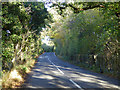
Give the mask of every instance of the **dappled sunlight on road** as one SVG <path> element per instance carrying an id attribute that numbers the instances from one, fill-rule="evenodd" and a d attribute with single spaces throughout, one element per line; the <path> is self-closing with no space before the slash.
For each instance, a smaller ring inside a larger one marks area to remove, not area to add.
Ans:
<path id="1" fill-rule="evenodd" d="M 64 79 L 64 76 L 59 73 L 59 71 L 51 64 L 47 61 L 46 62 L 47 56 L 43 56 L 42 58 L 42 56 L 38 58 L 43 59 L 42 61 L 37 63 L 35 67 L 33 69 L 31 73 L 32 73 L 31 78 L 30 76 L 29 82 L 33 82 L 29 84 L 26 84 L 26 87 L 33 88 L 46 88 L 46 86 L 49 88 L 54 88 L 52 87 L 57 88 L 67 88 L 76 87 L 68 83 L 71 83 L 66 79 L 68 78 Z"/>
<path id="2" fill-rule="evenodd" d="M 111 84 L 107 81 L 100 80 L 95 78 L 92 78 L 88 76 L 89 77 L 79 76 L 81 77 L 77 78 L 77 81 L 80 81 L 86 83 L 90 83 L 88 84 L 94 83 L 98 85 L 99 85 L 103 86 L 100 88 L 118 88 L 118 86 Z M 74 80 L 74 79 L 73 78 L 73 80 Z"/>
<path id="3" fill-rule="evenodd" d="M 98 75 L 87 72 L 86 74 L 86 72 L 82 72 L 81 70 L 81 72 L 76 70 L 73 68 L 67 68 L 59 66 L 58 67 L 62 70 L 64 71 L 62 72 L 69 73 L 70 73 L 69 76 L 70 77 L 75 81 L 79 82 L 77 83 L 82 82 L 89 84 L 87 85 L 94 83 L 96 85 L 101 86 L 101 88 L 118 88 L 118 86 L 117 85 L 113 85 L 110 81 L 109 79 L 109 81 L 105 79 L 105 77 L 98 76 Z"/>
<path id="4" fill-rule="evenodd" d="M 40 88 L 71 88 L 77 88 L 76 86 L 78 85 L 82 87 L 83 88 L 118 88 L 118 83 L 112 79 L 111 79 L 100 74 L 94 73 L 87 70 L 82 69 L 78 67 L 62 61 L 57 58 L 53 53 L 45 53 L 38 58 L 38 63 L 36 63 L 36 65 L 33 69 L 31 73 L 32 73 L 29 80 L 30 83 L 25 85 L 27 86 L 25 87 L 35 88 L 33 87 Z M 70 80 L 72 79 L 73 81 Z"/>
<path id="5" fill-rule="evenodd" d="M 32 76 L 32 77 L 45 79 L 54 79 L 52 76 L 48 75 L 42 75 L 40 76 Z"/>

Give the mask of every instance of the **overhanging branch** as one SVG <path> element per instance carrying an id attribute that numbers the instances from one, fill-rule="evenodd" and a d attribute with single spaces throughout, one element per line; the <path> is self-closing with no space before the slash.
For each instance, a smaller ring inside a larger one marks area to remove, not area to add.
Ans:
<path id="1" fill-rule="evenodd" d="M 82 8 L 78 8 L 71 4 L 65 4 L 67 3 L 60 4 L 54 3 L 53 6 L 58 6 L 59 10 L 61 11 L 60 14 L 61 16 L 63 12 L 63 9 L 67 9 L 65 8 L 70 7 L 73 9 L 74 13 L 80 13 L 82 11 L 90 9 L 99 8 L 105 8 L 104 4 L 103 6 L 102 3 L 98 3 L 95 5 L 90 5 L 86 7 Z M 115 15 L 118 17 L 120 17 L 120 13 L 119 12 L 115 12 Z"/>
<path id="2" fill-rule="evenodd" d="M 90 9 L 97 8 L 99 7 L 104 8 L 104 6 L 102 5 L 96 5 L 83 8 L 79 9 L 81 8 L 77 8 L 70 4 L 69 5 L 70 7 L 74 9 L 74 13 L 80 13 L 78 12 Z"/>
<path id="3" fill-rule="evenodd" d="M 74 13 L 79 13 L 81 11 L 90 9 L 97 8 L 99 7 L 104 8 L 104 6 L 100 4 L 94 5 L 95 6 L 90 6 L 82 8 L 78 8 L 74 6 L 71 4 L 65 4 L 65 3 L 60 5 L 56 3 L 52 3 L 54 4 L 50 7 L 57 6 L 58 6 L 58 7 L 61 12 L 60 14 L 61 16 L 63 11 L 61 10 L 68 8 L 66 7 L 71 7 L 74 11 Z"/>

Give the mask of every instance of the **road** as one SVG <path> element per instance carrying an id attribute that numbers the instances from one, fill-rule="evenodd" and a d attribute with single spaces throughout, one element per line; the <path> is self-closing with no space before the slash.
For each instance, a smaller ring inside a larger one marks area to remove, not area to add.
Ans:
<path id="1" fill-rule="evenodd" d="M 92 88 L 90 89 L 95 89 L 102 88 L 100 89 L 113 88 L 120 89 L 119 82 L 120 84 L 120 81 L 119 81 L 115 79 L 110 78 L 101 74 L 96 73 L 86 70 L 79 68 L 81 67 L 75 66 L 73 65 L 68 63 L 61 60 L 52 52 L 47 52 L 49 53 L 45 53 L 39 56 L 38 61 L 35 66 L 32 70 L 28 77 L 26 81 L 23 85 L 23 87 L 28 88 L 72 88 L 85 89 Z"/>

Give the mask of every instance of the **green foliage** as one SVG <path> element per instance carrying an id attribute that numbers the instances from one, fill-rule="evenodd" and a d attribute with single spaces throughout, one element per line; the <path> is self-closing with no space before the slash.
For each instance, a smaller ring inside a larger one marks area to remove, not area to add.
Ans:
<path id="1" fill-rule="evenodd" d="M 11 39 L 14 44 L 18 44 L 16 43 L 21 42 L 22 38 L 23 37 L 16 35 L 18 34 L 13 34 L 12 36 L 11 34 Z"/>
<path id="2" fill-rule="evenodd" d="M 46 52 L 53 52 L 54 50 L 54 46 L 49 46 L 44 43 L 42 46 L 43 50 Z"/>
<path id="3" fill-rule="evenodd" d="M 26 8 L 31 8 L 31 10 L 29 10 L 29 14 L 31 15 L 31 20 L 29 22 L 31 26 L 32 24 L 32 27 L 31 27 L 33 30 L 41 28 L 40 29 L 42 28 L 40 27 L 45 27 L 45 19 L 48 19 L 50 16 L 46 8 L 45 7 L 43 2 L 38 2 L 40 3 L 36 2 L 25 2 L 24 5 Z M 38 33 L 38 32 L 37 31 L 37 33 Z"/>
<path id="4" fill-rule="evenodd" d="M 115 13 L 120 11 L 119 10 L 118 7 L 119 3 L 102 3 L 100 4 L 106 7 L 104 8 L 98 8 L 83 10 L 84 11 L 77 14 L 73 13 L 72 13 L 68 16 L 64 17 L 64 20 L 62 20 L 56 21 L 52 29 L 54 30 L 52 37 L 53 38 L 54 36 L 54 40 L 56 48 L 56 52 L 57 54 L 62 56 L 73 61 L 74 62 L 79 62 L 80 66 L 85 66 L 94 70 L 95 70 L 95 67 L 97 72 L 98 72 L 98 69 L 102 69 L 104 71 L 109 72 L 113 71 L 114 75 L 117 73 L 117 75 L 119 71 L 118 67 L 120 66 L 118 55 L 119 56 L 119 42 L 118 34 L 119 36 L 118 18 Z M 83 8 L 87 6 L 85 5 L 88 5 L 88 8 L 92 7 L 98 3 L 86 3 L 84 6 L 82 2 Z M 77 6 L 81 5 L 81 3 Z"/>
<path id="5" fill-rule="evenodd" d="M 42 51 L 41 46 L 41 39 L 39 34 L 38 32 L 41 30 L 37 27 L 42 28 L 42 25 L 43 27 L 45 23 L 44 20 L 45 18 L 46 20 L 48 13 L 44 6 L 44 3 L 34 3 L 36 2 L 30 3 L 14 2 L 3 2 L 2 5 L 2 22 L 3 26 L 2 35 L 3 40 L 2 43 L 2 54 L 3 64 L 2 66 L 3 70 L 8 71 L 9 71 L 13 68 L 17 66 L 22 65 L 26 63 L 26 60 L 31 60 L 32 57 L 34 53 L 34 55 L 38 55 Z M 30 27 L 34 26 L 32 25 L 33 23 L 35 28 L 38 30 L 34 31 L 34 30 L 35 29 Z M 32 21 L 33 22 L 29 23 L 31 19 L 32 16 Z M 26 68 L 22 68 L 22 70 L 26 70 Z M 8 34 L 7 30 L 11 31 Z M 28 11 L 28 7 L 30 8 Z M 27 5 L 29 6 L 24 6 Z M 31 4 L 31 7 L 30 5 Z M 37 35 L 36 33 L 37 32 Z"/>

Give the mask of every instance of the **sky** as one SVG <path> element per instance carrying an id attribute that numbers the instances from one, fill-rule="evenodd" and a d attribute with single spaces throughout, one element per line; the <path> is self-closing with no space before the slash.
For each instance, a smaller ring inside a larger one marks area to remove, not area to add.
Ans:
<path id="1" fill-rule="evenodd" d="M 42 41 L 43 43 L 48 44 L 48 43 L 50 39 L 50 37 L 49 36 L 45 36 L 44 40 L 43 38 Z"/>
<path id="2" fill-rule="evenodd" d="M 62 2 L 61 3 L 66 1 L 64 0 L 36 0 L 39 2 L 45 2 L 45 7 L 49 9 L 52 4 L 52 1 L 54 3 L 58 2 Z"/>

